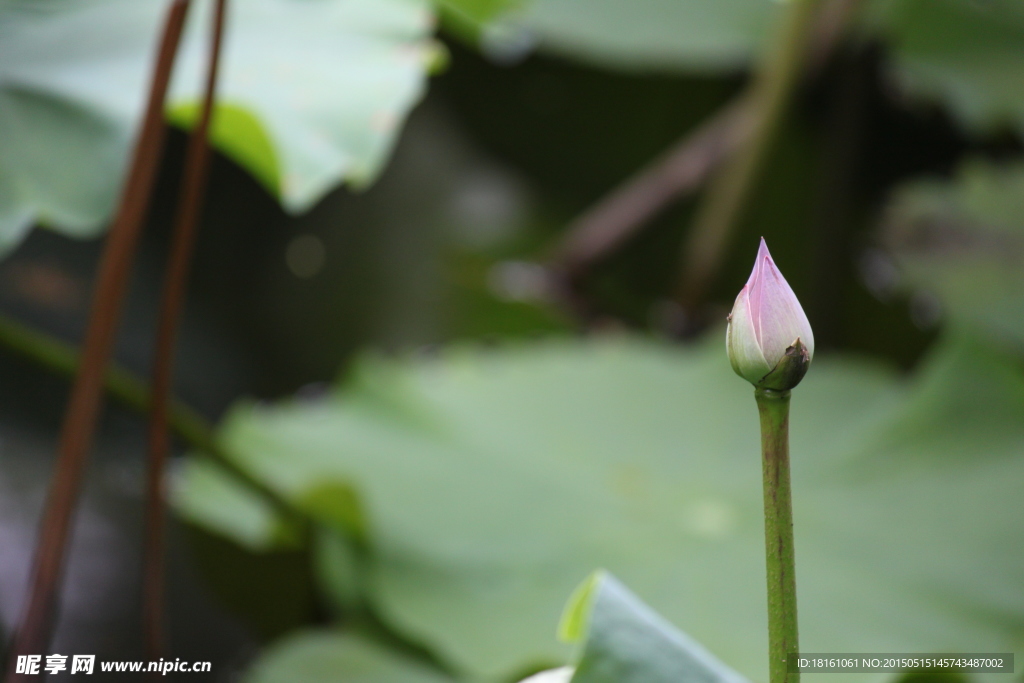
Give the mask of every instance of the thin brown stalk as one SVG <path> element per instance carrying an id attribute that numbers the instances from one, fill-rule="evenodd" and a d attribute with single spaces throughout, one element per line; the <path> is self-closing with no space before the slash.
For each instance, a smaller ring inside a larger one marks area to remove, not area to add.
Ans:
<path id="1" fill-rule="evenodd" d="M 651 219 L 672 203 L 697 190 L 731 157 L 750 140 L 758 117 L 753 109 L 757 87 L 752 84 L 733 100 L 717 111 L 695 131 L 685 136 L 650 164 L 606 195 L 571 223 L 550 260 L 552 270 L 571 283 L 583 276 L 588 268 L 605 258 L 630 239 Z M 816 74 L 830 57 L 862 0 L 829 0 L 816 19 L 805 62 L 807 78 Z"/>
<path id="2" fill-rule="evenodd" d="M 755 112 L 751 126 L 751 133 L 714 177 L 698 209 L 680 259 L 681 267 L 676 297 L 685 309 L 692 311 L 703 298 L 717 273 L 733 233 L 756 186 L 763 166 L 790 101 L 802 78 L 808 71 L 818 69 L 831 54 L 859 5 L 860 0 L 790 0 L 771 49 L 754 75 L 749 94 L 751 106 Z"/>
<path id="3" fill-rule="evenodd" d="M 166 16 L 157 60 L 152 77 L 142 128 L 137 140 L 121 200 L 101 257 L 81 363 L 72 390 L 61 432 L 57 464 L 44 510 L 32 573 L 29 598 L 8 655 L 8 681 L 28 678 L 14 673 L 17 654 L 44 653 L 52 635 L 72 518 L 80 493 L 85 465 L 92 445 L 103 396 L 106 370 L 111 354 L 140 231 L 148 208 L 162 153 L 165 132 L 163 113 L 166 93 L 189 4 L 189 0 L 174 0 Z"/>
<path id="4" fill-rule="evenodd" d="M 612 252 L 631 237 L 637 229 L 655 216 L 667 205 L 680 196 L 696 189 L 723 158 L 736 149 L 749 136 L 751 116 L 746 100 L 740 95 L 697 129 L 680 140 L 659 158 L 600 200 L 570 224 L 566 235 L 558 247 L 553 259 L 560 270 L 570 276 L 574 276 Z"/>
<path id="5" fill-rule="evenodd" d="M 206 188 L 210 159 L 208 136 L 213 111 L 226 5 L 226 0 L 217 0 L 211 33 L 205 89 L 199 117 L 190 137 L 161 303 L 155 351 L 149 429 L 143 577 L 143 631 L 148 660 L 155 661 L 162 656 L 164 639 L 166 507 L 165 503 L 164 472 L 170 448 L 169 423 L 178 324 L 185 297 L 196 232 Z"/>

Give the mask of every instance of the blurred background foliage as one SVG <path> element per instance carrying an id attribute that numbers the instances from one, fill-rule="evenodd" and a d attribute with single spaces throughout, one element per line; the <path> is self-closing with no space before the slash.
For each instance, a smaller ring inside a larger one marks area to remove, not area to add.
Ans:
<path id="1" fill-rule="evenodd" d="M 564 277 L 566 240 L 587 210 L 739 98 L 789 3 L 764 0 L 246 0 L 233 3 L 213 142 L 217 150 L 182 336 L 178 394 L 200 414 L 175 471 L 170 618 L 173 656 L 213 660 L 216 681 L 505 681 L 568 661 L 574 649 L 554 638 L 559 615 L 572 589 L 594 569 L 605 566 L 655 609 L 746 678 L 763 681 L 766 649 L 754 404 L 724 358 L 722 323 L 763 235 L 808 313 L 819 344 L 815 367 L 794 397 L 794 477 L 802 627 L 806 651 L 1024 651 L 1024 363 L 1024 174 L 1020 162 L 1024 115 L 1024 11 L 1016 0 L 825 0 L 814 40 L 841 35 L 803 78 L 698 311 L 674 301 L 681 253 L 703 195 L 684 192 L 617 247 Z M 158 0 L 12 0 L 0 4 L 0 288 L 0 454 L 1 614 L 8 629 L 17 617 L 66 390 L 44 341 L 81 339 L 99 242 L 117 197 L 162 9 Z M 108 411 L 79 519 L 55 650 L 135 658 L 143 430 L 136 412 L 114 403 Z M 188 127 L 195 117 L 207 4 L 200 3 L 182 49 L 167 115 L 173 128 L 120 339 L 118 362 L 147 375 L 158 291 Z"/>

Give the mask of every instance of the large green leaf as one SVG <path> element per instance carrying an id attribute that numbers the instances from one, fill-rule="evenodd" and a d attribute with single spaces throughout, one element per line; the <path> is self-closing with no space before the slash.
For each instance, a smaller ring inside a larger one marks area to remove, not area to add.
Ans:
<path id="1" fill-rule="evenodd" d="M 212 132 L 214 142 L 266 185 L 289 211 L 304 211 L 344 179 L 358 185 L 369 183 L 380 170 L 405 115 L 422 91 L 425 71 L 433 50 L 428 38 L 432 22 L 427 0 L 246 0 L 231 4 L 219 92 L 220 102 Z M 0 248 L 13 246 L 36 220 L 75 236 L 94 235 L 109 217 L 119 188 L 132 133 L 141 113 L 156 39 L 167 3 L 163 0 L 10 0 L 0 4 Z M 195 116 L 206 56 L 206 27 L 211 2 L 195 4 L 170 91 L 170 120 L 187 125 Z"/>
<path id="2" fill-rule="evenodd" d="M 473 677 L 496 679 L 566 661 L 569 653 L 549 636 L 566 595 L 593 567 L 606 566 L 715 655 L 752 679 L 763 678 L 767 648 L 760 469 L 756 410 L 749 386 L 733 375 L 718 338 L 704 348 L 681 350 L 639 340 L 565 341 L 487 350 L 455 350 L 429 361 L 364 361 L 339 396 L 320 401 L 237 407 L 225 426 L 222 438 L 240 465 L 323 522 L 345 528 L 314 493 L 344 482 L 359 489 L 373 552 L 369 573 L 370 597 L 385 620 Z M 1024 459 L 1024 383 L 1019 368 L 965 341 L 949 341 L 937 352 L 913 387 L 906 387 L 893 373 L 865 362 L 820 358 L 793 397 L 792 444 L 802 648 L 807 651 L 1012 651 L 1024 645 L 1024 546 L 1010 541 L 1024 533 Z"/>
<path id="3" fill-rule="evenodd" d="M 583 585 L 567 609 L 570 622 L 580 619 L 580 624 L 572 624 L 565 635 L 584 644 L 571 683 L 748 683 L 746 679 L 719 661 L 699 644 L 681 632 L 641 601 L 616 579 L 605 572 L 598 572 Z"/>
<path id="4" fill-rule="evenodd" d="M 893 76 L 899 84 L 917 96 L 943 102 L 965 123 L 977 129 L 990 131 L 997 125 L 1012 126 L 1024 131 L 1024 92 L 1019 86 L 1021 72 L 1024 68 L 1024 12 L 1018 0 L 987 0 L 983 2 L 968 0 L 878 0 L 874 3 L 879 27 L 889 44 Z"/>
<path id="5" fill-rule="evenodd" d="M 453 679 L 433 669 L 361 637 L 328 631 L 308 631 L 294 634 L 276 644 L 261 656 L 245 675 L 244 682 L 249 683 L 453 683 Z"/>
<path id="6" fill-rule="evenodd" d="M 534 0 L 504 18 L 508 26 L 499 35 L 514 35 L 514 29 L 532 35 L 542 49 L 618 69 L 663 70 L 694 72 L 742 68 L 759 48 L 767 34 L 778 3 L 770 0 L 575 0 Z"/>
<path id="7" fill-rule="evenodd" d="M 742 69 L 765 43 L 780 3 L 766 0 L 527 0 L 500 16 L 496 11 L 501 4 L 484 0 L 441 0 L 442 5 L 466 8 L 461 14 L 481 23 L 490 22 L 499 49 L 503 36 L 513 47 L 536 43 L 540 49 L 613 69 L 694 73 Z M 1004 124 L 1024 130 L 1024 93 L 1019 86 L 1019 75 L 1024 68 L 1024 15 L 1019 0 L 874 0 L 859 26 L 887 43 L 888 67 L 893 81 L 916 98 L 942 102 L 966 124 L 984 132 Z"/>
<path id="8" fill-rule="evenodd" d="M 975 161 L 964 165 L 953 180 L 916 181 L 902 188 L 893 199 L 884 226 L 883 234 L 890 251 L 898 259 L 907 289 L 921 291 L 937 297 L 947 315 L 953 322 L 986 332 L 992 339 L 1017 349 L 1024 349 L 1024 164 L 1001 166 Z"/>

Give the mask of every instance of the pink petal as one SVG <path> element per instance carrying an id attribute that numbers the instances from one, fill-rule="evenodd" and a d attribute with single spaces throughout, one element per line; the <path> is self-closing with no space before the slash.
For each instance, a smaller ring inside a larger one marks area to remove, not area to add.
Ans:
<path id="1" fill-rule="evenodd" d="M 764 274 L 766 269 L 775 268 L 765 241 L 762 236 L 753 269 L 747 285 L 749 289 L 749 303 L 753 321 L 755 334 L 759 344 L 763 343 L 762 325 L 760 312 L 764 295 L 764 285 L 765 281 Z"/>
<path id="2" fill-rule="evenodd" d="M 786 349 L 798 338 L 813 352 L 813 335 L 807 318 L 795 294 L 772 260 L 762 239 L 762 249 L 765 255 L 762 259 L 759 255 L 761 266 L 758 283 L 759 295 L 757 307 L 753 310 L 759 342 L 766 359 L 773 366 L 781 359 Z"/>

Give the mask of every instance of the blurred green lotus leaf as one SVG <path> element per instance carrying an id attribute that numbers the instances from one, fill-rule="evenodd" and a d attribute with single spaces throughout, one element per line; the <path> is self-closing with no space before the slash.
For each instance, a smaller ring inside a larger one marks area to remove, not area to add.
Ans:
<path id="1" fill-rule="evenodd" d="M 364 638 L 325 630 L 299 632 L 282 639 L 262 654 L 242 678 L 246 683 L 385 683 L 453 683 L 453 679 L 429 667 Z"/>
<path id="2" fill-rule="evenodd" d="M 991 340 L 1017 350 L 1024 349 L 1024 164 L 999 165 L 973 160 L 962 166 L 954 179 L 914 181 L 901 188 L 891 201 L 883 226 L 883 237 L 888 250 L 897 260 L 906 289 L 937 298 L 942 310 L 953 324 L 964 326 L 988 335 Z"/>
<path id="3" fill-rule="evenodd" d="M 766 0 L 525 0 L 500 13 L 501 3 L 472 0 L 443 0 L 442 5 L 463 5 L 480 22 L 490 21 L 491 45 L 500 57 L 503 40 L 513 53 L 535 45 L 543 51 L 618 70 L 713 74 L 744 69 L 765 43 L 782 2 Z M 1024 130 L 1024 92 L 1019 86 L 1019 74 L 1024 68 L 1024 13 L 1018 0 L 876 0 L 868 5 L 856 25 L 862 35 L 881 38 L 887 45 L 887 64 L 893 83 L 916 98 L 942 102 L 968 126 L 985 132 L 1004 125 Z M 491 12 L 477 12 L 483 6 Z"/>
<path id="4" fill-rule="evenodd" d="M 499 51 L 503 38 L 515 45 L 536 43 L 540 49 L 613 69 L 701 73 L 743 69 L 766 38 L 779 3 L 767 0 L 606 0 L 533 0 L 504 15 L 494 35 Z"/>
<path id="5" fill-rule="evenodd" d="M 717 332 L 706 346 L 681 349 L 638 339 L 568 340 L 481 349 L 461 348 L 421 360 L 366 359 L 356 367 L 337 395 L 318 401 L 287 401 L 275 406 L 239 405 L 224 424 L 221 441 L 236 463 L 299 507 L 328 482 L 347 482 L 359 492 L 370 548 L 366 596 L 391 626 L 428 647 L 471 679 L 494 680 L 566 663 L 571 653 L 550 634 L 567 595 L 594 567 L 605 567 L 717 657 L 754 681 L 763 674 L 767 649 L 761 488 L 756 410 L 750 389 L 734 379 Z M 820 356 L 793 402 L 792 446 L 802 645 L 806 651 L 1012 651 L 1022 645 L 1018 618 L 1024 611 L 1024 547 L 1009 540 L 1024 534 L 1024 458 L 1024 380 L 1017 366 L 973 342 L 952 338 L 939 346 L 912 384 L 869 362 Z M 317 504 L 303 509 L 326 525 L 339 524 Z"/>
<path id="6" fill-rule="evenodd" d="M 303 212 L 343 180 L 358 186 L 371 182 L 381 170 L 405 115 L 423 91 L 425 72 L 436 50 L 430 39 L 433 18 L 427 0 L 246 0 L 230 5 L 218 107 L 212 129 L 212 141 L 274 193 L 287 211 Z M 15 246 L 35 221 L 79 238 L 96 235 L 111 214 L 119 190 L 132 135 L 145 99 L 152 55 L 167 1 L 161 0 L 14 0 L 0 4 L 0 249 Z M 206 24 L 212 4 L 207 0 L 194 3 L 169 94 L 168 116 L 175 123 L 186 126 L 194 120 L 206 58 Z"/>
<path id="7" fill-rule="evenodd" d="M 988 0 L 981 2 L 966 0 L 876 0 L 872 8 L 876 26 L 888 44 L 892 78 L 897 84 L 917 97 L 943 102 L 964 123 L 977 130 L 990 132 L 1000 126 L 1024 130 L 1024 92 L 1019 86 L 1019 75 L 1024 68 L 1024 10 L 1017 0 Z"/>

